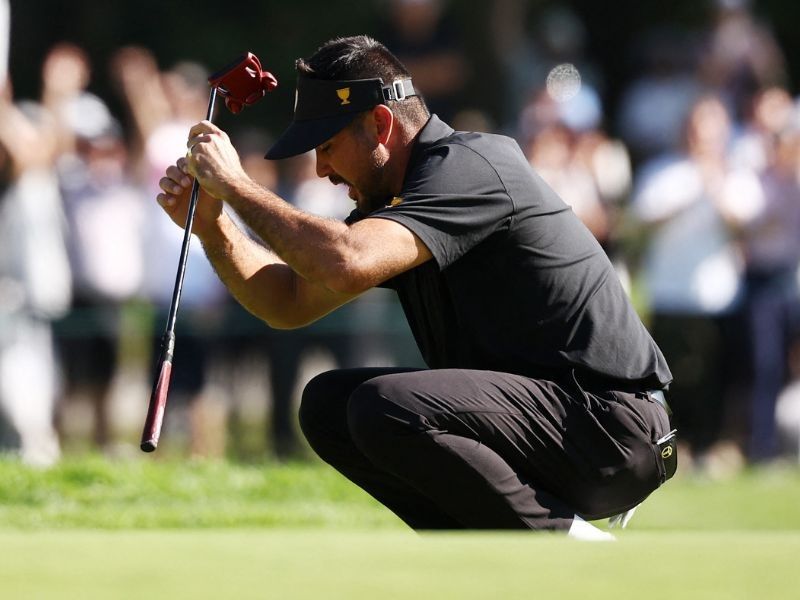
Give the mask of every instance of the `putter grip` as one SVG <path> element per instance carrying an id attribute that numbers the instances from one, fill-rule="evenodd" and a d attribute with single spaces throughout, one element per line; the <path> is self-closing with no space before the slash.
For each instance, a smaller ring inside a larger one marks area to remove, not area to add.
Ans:
<path id="1" fill-rule="evenodd" d="M 171 377 L 172 365 L 172 350 L 174 338 L 166 339 L 160 362 L 158 375 L 152 391 L 140 446 L 141 450 L 145 452 L 152 452 L 157 448 L 160 436 Z"/>

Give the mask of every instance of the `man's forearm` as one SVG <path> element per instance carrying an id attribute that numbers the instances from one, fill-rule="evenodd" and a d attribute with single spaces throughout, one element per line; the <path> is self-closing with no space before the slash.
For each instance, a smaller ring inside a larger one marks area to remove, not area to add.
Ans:
<path id="1" fill-rule="evenodd" d="M 228 216 L 223 214 L 218 220 L 216 226 L 205 232 L 200 238 L 207 257 L 221 280 L 239 303 L 256 316 L 271 324 L 279 325 L 284 320 L 287 307 L 292 306 L 292 295 L 295 288 L 293 281 L 294 274 L 276 255 L 254 241 L 238 228 Z"/>
<path id="2" fill-rule="evenodd" d="M 312 215 L 299 210 L 265 188 L 248 181 L 230 197 L 226 199 L 248 226 L 286 263 L 300 275 L 310 281 L 334 289 L 343 265 L 354 249 L 349 247 L 347 240 L 348 227 L 343 222 Z"/>

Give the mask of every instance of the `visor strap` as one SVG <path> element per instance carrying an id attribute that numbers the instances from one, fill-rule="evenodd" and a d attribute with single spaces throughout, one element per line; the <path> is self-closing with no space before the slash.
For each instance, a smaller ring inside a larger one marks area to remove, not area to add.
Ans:
<path id="1" fill-rule="evenodd" d="M 417 95 L 410 78 L 406 79 L 400 79 L 393 81 L 391 85 L 383 86 L 382 90 L 384 101 L 390 101 L 394 100 L 401 101 L 408 97 Z"/>

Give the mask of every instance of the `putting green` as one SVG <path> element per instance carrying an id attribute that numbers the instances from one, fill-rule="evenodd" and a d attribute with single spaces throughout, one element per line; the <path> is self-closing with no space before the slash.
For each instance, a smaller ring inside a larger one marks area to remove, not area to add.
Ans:
<path id="1" fill-rule="evenodd" d="M 419 535 L 406 531 L 319 531 L 275 529 L 271 530 L 31 531 L 0 531 L 3 558 L 0 562 L 0 598 L 73 598 L 90 599 L 219 598 L 334 599 L 451 598 L 466 599 L 557 598 L 595 599 L 644 598 L 648 600 L 684 598 L 736 599 L 796 597 L 800 583 L 797 558 L 800 554 L 800 532 L 647 532 L 623 531 L 616 543 L 584 543 L 549 534 L 513 533 Z"/>

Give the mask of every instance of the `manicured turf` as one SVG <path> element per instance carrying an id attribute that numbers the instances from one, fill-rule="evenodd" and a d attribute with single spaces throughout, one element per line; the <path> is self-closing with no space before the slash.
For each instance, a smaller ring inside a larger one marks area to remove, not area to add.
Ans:
<path id="1" fill-rule="evenodd" d="M 4 598 L 134 598 L 339 598 L 344 599 L 423 598 L 593 598 L 631 598 L 662 599 L 687 598 L 752 599 L 797 597 L 800 536 L 795 532 L 626 532 L 616 544 L 582 543 L 551 535 L 499 534 L 443 534 L 420 536 L 406 531 L 370 531 L 244 530 L 7 532 L 0 534 L 4 557 L 0 561 L 0 595 Z"/>
<path id="2" fill-rule="evenodd" d="M 49 471 L 34 471 L 8 460 L 0 462 L 0 598 L 491 598 L 665 598 L 793 598 L 800 589 L 800 471 L 794 468 L 753 471 L 722 483 L 679 476 L 647 500 L 615 544 L 578 543 L 560 536 L 525 533 L 414 534 L 372 500 L 322 464 L 263 465 L 145 460 L 114 462 L 92 457 L 70 460 Z"/>

